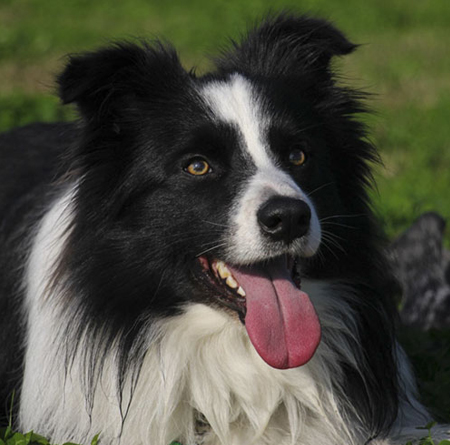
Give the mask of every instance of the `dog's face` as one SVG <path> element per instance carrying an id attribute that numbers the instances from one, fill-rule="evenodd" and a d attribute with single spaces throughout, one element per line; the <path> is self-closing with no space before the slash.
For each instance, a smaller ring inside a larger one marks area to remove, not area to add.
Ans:
<path id="1" fill-rule="evenodd" d="M 332 55 L 348 53 L 353 47 L 334 28 L 322 26 L 307 38 L 294 37 L 317 22 L 279 20 L 256 32 L 231 56 L 224 56 L 216 74 L 198 77 L 184 71 L 172 51 L 131 45 L 121 46 L 73 59 L 60 79 L 63 101 L 77 103 L 84 117 L 84 136 L 75 154 L 75 164 L 80 175 L 76 210 L 91 228 L 92 236 L 89 240 L 92 300 L 88 303 L 111 313 L 120 308 L 123 317 L 133 320 L 150 309 L 169 314 L 191 301 L 207 304 L 228 312 L 245 325 L 251 341 L 263 359 L 272 366 L 282 368 L 299 366 L 311 358 L 320 340 L 320 323 L 308 295 L 301 291 L 299 270 L 306 269 L 310 258 L 321 257 L 325 265 L 324 240 L 340 232 L 323 228 L 321 221 L 354 211 L 361 194 L 361 177 L 349 177 L 350 166 L 363 162 L 361 154 L 355 155 L 352 143 L 360 139 L 339 123 L 347 122 L 351 99 L 335 88 L 329 73 L 328 62 Z M 345 200 L 341 192 L 353 188 Z M 79 241 L 78 249 L 87 248 Z"/>
<path id="2" fill-rule="evenodd" d="M 310 122 L 297 116 L 289 115 L 287 109 L 279 110 L 285 115 L 279 119 L 267 109 L 271 106 L 263 102 L 271 100 L 264 91 L 258 92 L 249 81 L 237 74 L 225 80 L 211 82 L 202 87 L 201 92 L 210 111 L 213 122 L 228 128 L 229 132 L 233 134 L 234 146 L 230 149 L 238 152 L 239 158 L 230 165 L 230 169 L 238 172 L 239 176 L 234 180 L 238 185 L 236 194 L 227 205 L 228 210 L 226 218 L 227 231 L 224 243 L 224 258 L 234 264 L 251 264 L 287 254 L 294 256 L 310 256 L 315 253 L 320 243 L 320 228 L 317 213 L 311 201 L 301 187 L 301 183 L 306 185 L 308 165 L 312 163 L 311 159 L 312 153 L 308 145 L 308 129 Z"/>

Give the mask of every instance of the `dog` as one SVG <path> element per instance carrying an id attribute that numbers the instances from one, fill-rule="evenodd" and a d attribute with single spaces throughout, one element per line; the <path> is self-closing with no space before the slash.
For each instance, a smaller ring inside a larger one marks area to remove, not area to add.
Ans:
<path id="1" fill-rule="evenodd" d="M 361 93 L 339 85 L 331 67 L 332 59 L 351 53 L 356 47 L 337 28 L 321 19 L 284 13 L 269 17 L 215 59 L 212 71 L 201 76 L 183 68 L 173 47 L 159 42 L 118 43 L 91 53 L 71 56 L 58 81 L 60 98 L 64 104 L 75 104 L 81 117 L 76 123 L 34 124 L 3 134 L 0 140 L 1 287 L 0 372 L 2 405 L 8 407 L 15 389 L 17 427 L 46 435 L 53 442 L 87 443 L 99 432 L 101 444 L 167 445 L 176 440 L 184 445 L 312 444 L 349 445 L 391 443 L 391 438 L 430 420 L 416 396 L 415 382 L 405 355 L 395 339 L 395 308 L 386 284 L 390 280 L 382 234 L 371 211 L 367 190 L 372 180 L 370 166 L 378 155 L 357 115 L 365 111 Z"/>

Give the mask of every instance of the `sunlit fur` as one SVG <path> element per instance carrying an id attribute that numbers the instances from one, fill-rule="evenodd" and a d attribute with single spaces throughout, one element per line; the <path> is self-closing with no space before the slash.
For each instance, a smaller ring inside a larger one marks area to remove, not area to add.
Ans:
<path id="1" fill-rule="evenodd" d="M 117 369 L 118 365 L 114 347 L 102 359 L 102 364 L 92 362 L 93 369 L 85 368 L 85 354 L 92 346 L 89 330 L 81 327 L 81 338 L 65 338 L 67 320 L 77 315 L 78 307 L 62 308 L 61 303 L 64 298 L 58 291 L 48 292 L 54 267 L 63 247 L 62 241 L 72 218 L 71 199 L 75 190 L 71 190 L 54 205 L 43 220 L 31 253 L 27 279 L 27 308 L 30 319 L 29 323 L 25 373 L 21 400 L 20 421 L 23 428 L 37 430 L 45 428 L 56 443 L 74 439 L 85 443 L 100 430 L 104 443 L 130 443 L 148 443 L 163 445 L 179 439 L 182 443 L 223 444 L 289 444 L 306 443 L 359 444 L 365 441 L 365 432 L 357 430 L 358 414 L 340 387 L 344 377 L 338 360 L 344 360 L 356 367 L 361 360 L 355 315 L 347 302 L 355 298 L 352 289 L 336 283 L 306 282 L 304 288 L 312 297 L 323 327 L 323 341 L 314 358 L 303 367 L 286 371 L 275 370 L 264 363 L 254 350 L 243 327 L 236 324 L 229 315 L 200 304 L 187 305 L 183 314 L 164 320 L 146 320 L 140 335 L 145 345 L 140 369 L 126 374 L 126 381 L 119 383 Z M 199 412 L 208 422 L 212 429 L 200 437 L 198 431 Z M 67 371 L 67 354 L 73 341 L 80 343 Z M 405 369 L 405 388 L 410 394 L 414 389 L 409 371 Z M 418 414 L 422 409 L 417 405 L 417 413 L 410 406 L 409 421 L 420 422 Z M 95 383 L 88 383 L 96 367 L 102 369 Z M 93 394 L 86 394 L 86 387 L 92 387 Z"/>
<path id="2" fill-rule="evenodd" d="M 201 77 L 185 70 L 170 45 L 121 43 L 95 52 L 71 57 L 58 79 L 62 101 L 76 104 L 81 119 L 76 123 L 34 125 L 0 135 L 0 213 L 2 217 L 0 251 L 0 391 L 4 407 L 16 388 L 15 422 L 19 428 L 44 434 L 54 443 L 88 443 L 97 432 L 103 444 L 168 445 L 175 439 L 185 445 L 352 445 L 404 443 L 406 436 L 418 437 L 414 427 L 429 421 L 427 411 L 417 402 L 414 379 L 405 356 L 395 339 L 395 317 L 389 270 L 383 255 L 383 240 L 370 207 L 366 189 L 371 184 L 370 163 L 378 158 L 357 115 L 364 111 L 361 94 L 339 86 L 329 65 L 332 57 L 348 54 L 356 47 L 326 21 L 284 14 L 269 18 L 215 61 L 216 70 Z M 258 355 L 237 312 L 224 307 L 205 280 L 199 257 L 222 260 L 236 267 L 270 260 L 286 254 L 297 255 L 303 290 L 310 296 L 322 326 L 322 340 L 313 358 L 301 367 L 284 370 L 272 368 Z M 311 221 L 305 235 L 288 244 L 261 236 L 255 214 L 268 198 L 282 196 L 304 201 L 311 209 Z M 185 168 L 201 156 L 211 167 L 209 174 L 193 176 Z M 299 147 L 307 153 L 307 161 L 296 169 L 288 161 L 290 151 Z"/>

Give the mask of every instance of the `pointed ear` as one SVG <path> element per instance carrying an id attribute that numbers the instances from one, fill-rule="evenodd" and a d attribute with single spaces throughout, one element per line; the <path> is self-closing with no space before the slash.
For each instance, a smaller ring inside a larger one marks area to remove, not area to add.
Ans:
<path id="1" fill-rule="evenodd" d="M 250 31 L 240 44 L 233 41 L 233 48 L 215 61 L 219 69 L 224 72 L 239 71 L 252 75 L 261 75 L 266 77 L 281 76 L 297 76 L 303 73 L 322 72 L 327 74 L 331 57 L 348 54 L 356 48 L 339 30 L 326 21 L 305 16 L 294 16 L 285 13 L 268 19 L 260 26 Z"/>
<path id="2" fill-rule="evenodd" d="M 110 47 L 93 52 L 75 56 L 71 56 L 65 69 L 58 78 L 60 98 L 64 104 L 75 103 L 83 116 L 89 121 L 96 118 L 117 114 L 130 97 L 145 97 L 153 94 L 160 95 L 164 93 L 164 85 L 168 84 L 171 77 L 176 79 L 184 78 L 187 74 L 181 66 L 175 51 L 170 47 L 157 42 L 153 48 L 144 42 L 141 46 L 133 43 L 117 43 Z"/>

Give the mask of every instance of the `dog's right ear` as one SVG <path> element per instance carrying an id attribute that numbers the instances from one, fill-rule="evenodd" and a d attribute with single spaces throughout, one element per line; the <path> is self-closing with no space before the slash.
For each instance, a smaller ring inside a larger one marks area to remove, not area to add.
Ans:
<path id="1" fill-rule="evenodd" d="M 64 104 L 75 103 L 78 107 L 83 117 L 89 122 L 96 121 L 100 118 L 117 116 L 123 111 L 130 98 L 156 99 L 167 92 L 184 79 L 188 75 L 182 67 L 174 49 L 158 42 L 153 47 L 145 43 L 139 45 L 132 43 L 117 43 L 110 47 L 93 52 L 80 55 L 70 56 L 69 62 L 58 79 L 60 98 Z"/>

